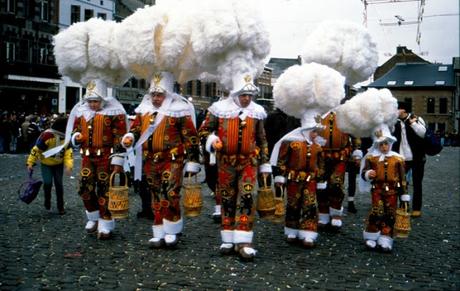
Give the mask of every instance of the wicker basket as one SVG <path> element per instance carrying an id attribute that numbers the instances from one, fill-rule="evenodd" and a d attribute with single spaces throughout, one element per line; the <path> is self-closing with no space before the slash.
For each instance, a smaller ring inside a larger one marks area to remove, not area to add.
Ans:
<path id="1" fill-rule="evenodd" d="M 185 216 L 190 217 L 195 217 L 200 215 L 203 203 L 201 192 L 201 186 L 198 182 L 195 175 L 195 182 L 192 182 L 190 175 L 187 179 L 187 183 L 184 183 L 183 187 L 184 189 L 184 195 L 183 200 L 184 212 Z"/>
<path id="2" fill-rule="evenodd" d="M 267 177 L 264 173 L 263 178 L 263 187 L 260 187 L 258 191 L 257 202 L 257 210 L 259 214 L 260 217 L 263 218 L 273 219 L 274 217 L 275 212 L 276 208 L 274 196 L 273 192 L 271 188 L 272 187 L 267 186 Z"/>
<path id="3" fill-rule="evenodd" d="M 396 211 L 396 215 L 394 229 L 395 237 L 400 238 L 408 238 L 410 230 L 411 230 L 411 224 L 410 215 L 407 210 L 407 205 L 403 208 L 398 208 Z"/>
<path id="4" fill-rule="evenodd" d="M 108 194 L 109 198 L 108 207 L 109 211 L 111 212 L 112 218 L 121 219 L 128 217 L 129 203 L 129 189 L 127 185 L 127 177 L 125 173 L 120 173 L 120 175 L 124 175 L 124 185 L 120 185 L 118 186 L 114 185 L 114 177 L 116 173 L 115 172 L 111 174 L 109 182 L 109 187 Z"/>

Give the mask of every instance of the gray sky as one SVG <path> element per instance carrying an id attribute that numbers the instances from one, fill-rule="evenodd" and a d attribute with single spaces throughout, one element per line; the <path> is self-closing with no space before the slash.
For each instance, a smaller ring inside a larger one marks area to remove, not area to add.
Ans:
<path id="1" fill-rule="evenodd" d="M 368 28 L 378 46 L 379 54 L 379 65 L 395 54 L 397 45 L 406 46 L 425 59 L 431 62 L 451 63 L 454 56 L 459 56 L 459 0 L 426 0 L 422 23 L 420 24 L 421 38 L 420 45 L 416 44 L 417 24 L 403 24 L 417 21 L 419 1 L 368 5 L 367 17 L 368 21 Z M 252 0 L 257 2 L 262 8 L 261 13 L 270 33 L 272 47 L 270 57 L 294 58 L 301 53 L 302 47 L 306 36 L 320 21 L 328 19 L 339 19 L 348 20 L 363 24 L 364 6 L 361 0 Z M 401 16 L 404 20 L 401 25 L 397 25 L 397 19 L 395 15 Z"/>

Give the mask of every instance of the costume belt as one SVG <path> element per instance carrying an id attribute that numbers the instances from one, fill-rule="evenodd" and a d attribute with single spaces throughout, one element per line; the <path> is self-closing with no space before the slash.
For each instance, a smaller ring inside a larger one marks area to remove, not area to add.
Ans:
<path id="1" fill-rule="evenodd" d="M 398 191 L 401 189 L 401 185 L 400 182 L 390 182 L 388 183 L 384 183 L 377 185 L 373 184 L 372 187 L 373 190 L 378 190 L 386 192 L 391 192 Z M 390 193 L 388 194 L 393 194 L 391 193 Z"/>
<path id="2" fill-rule="evenodd" d="M 234 166 L 237 164 L 242 164 L 246 163 L 252 159 L 257 157 L 257 151 L 254 151 L 254 152 L 248 155 L 237 154 L 231 155 L 222 154 L 218 153 L 217 158 L 220 162 L 224 163 L 232 165 L 230 166 Z"/>
<path id="3" fill-rule="evenodd" d="M 287 177 L 288 181 L 303 182 L 309 182 L 314 180 L 317 178 L 317 174 L 315 172 L 311 172 L 301 171 L 290 170 L 289 172 L 288 170 L 288 175 Z"/>
<path id="4" fill-rule="evenodd" d="M 157 153 L 145 152 L 143 153 L 145 159 L 151 159 L 155 162 L 159 162 L 167 160 L 174 161 L 177 159 L 182 159 L 184 156 L 184 151 L 179 147 L 175 147 L 167 151 L 155 152 Z"/>
<path id="5" fill-rule="evenodd" d="M 80 152 L 81 155 L 88 156 L 100 156 L 104 154 L 113 154 L 114 152 L 114 151 L 112 147 L 98 148 L 85 148 L 81 147 L 79 152 Z"/>

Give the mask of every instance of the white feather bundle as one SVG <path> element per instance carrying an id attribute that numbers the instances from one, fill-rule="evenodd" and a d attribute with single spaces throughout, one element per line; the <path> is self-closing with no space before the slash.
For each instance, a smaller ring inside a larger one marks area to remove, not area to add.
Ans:
<path id="1" fill-rule="evenodd" d="M 379 89 L 371 88 L 366 91 L 358 94 L 337 108 L 337 124 L 340 130 L 358 137 L 367 137 L 371 136 L 374 130 L 384 124 L 388 125 L 391 128 L 395 123 L 398 117 L 397 101 L 388 89 Z"/>
<path id="2" fill-rule="evenodd" d="M 120 73 L 120 67 L 129 75 L 150 79 L 155 71 L 170 71 L 180 83 L 205 76 L 212 76 L 228 90 L 233 88 L 232 76 L 247 74 L 255 77 L 262 73 L 265 61 L 270 49 L 269 37 L 264 25 L 257 15 L 257 10 L 242 1 L 210 0 L 188 1 L 172 0 L 162 2 L 158 5 L 146 7 L 138 10 L 120 23 L 105 22 L 95 19 L 73 26 L 56 36 L 57 49 L 55 50 L 60 72 L 76 81 L 85 80 L 102 74 L 101 78 L 111 83 L 121 80 L 124 75 Z"/>
<path id="3" fill-rule="evenodd" d="M 283 111 L 287 114 L 299 118 L 303 118 L 306 112 L 316 111 L 318 113 L 324 113 L 340 104 L 340 101 L 345 97 L 344 84 L 345 78 L 338 72 L 326 66 L 314 63 L 309 64 L 295 65 L 290 67 L 281 75 L 274 86 L 273 92 L 274 94 L 275 106 Z"/>
<path id="4" fill-rule="evenodd" d="M 115 33 L 114 45 L 116 50 L 120 56 L 120 60 L 124 68 L 130 71 L 137 76 L 143 78 L 150 79 L 153 72 L 157 70 L 155 66 L 157 62 L 157 58 L 155 52 L 156 38 L 161 38 L 162 28 L 167 20 L 167 18 L 160 7 L 147 7 L 140 9 L 125 19 L 123 21 L 117 29 Z"/>
<path id="5" fill-rule="evenodd" d="M 87 69 L 88 63 L 87 47 L 88 37 L 88 27 L 86 23 L 80 22 L 72 25 L 58 34 L 54 36 L 54 52 L 57 66 L 58 64 L 59 74 L 67 76 L 73 80 L 79 82 L 83 72 Z"/>
<path id="6" fill-rule="evenodd" d="M 378 63 L 378 53 L 375 41 L 373 41 L 370 34 L 365 28 L 358 24 L 345 21 L 327 21 L 322 23 L 309 35 L 304 43 L 302 57 L 303 62 L 315 62 L 329 66 L 335 69 L 346 77 L 346 83 L 350 85 L 366 80 L 374 73 Z"/>

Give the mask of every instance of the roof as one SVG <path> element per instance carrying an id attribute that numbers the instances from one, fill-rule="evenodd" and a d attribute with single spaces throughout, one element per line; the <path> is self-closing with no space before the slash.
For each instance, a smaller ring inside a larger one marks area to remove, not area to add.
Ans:
<path id="1" fill-rule="evenodd" d="M 438 87 L 442 88 L 451 87 L 455 87 L 455 83 L 453 69 L 453 65 L 424 63 L 397 63 L 392 69 L 380 78 L 367 86 L 371 88 L 396 88 L 429 87 L 433 88 Z"/>
<path id="2" fill-rule="evenodd" d="M 272 77 L 274 78 L 278 78 L 285 70 L 291 66 L 296 65 L 296 64 L 300 65 L 301 63 L 299 58 L 294 59 L 282 58 L 270 58 L 269 62 L 266 66 L 273 69 L 272 73 Z"/>

